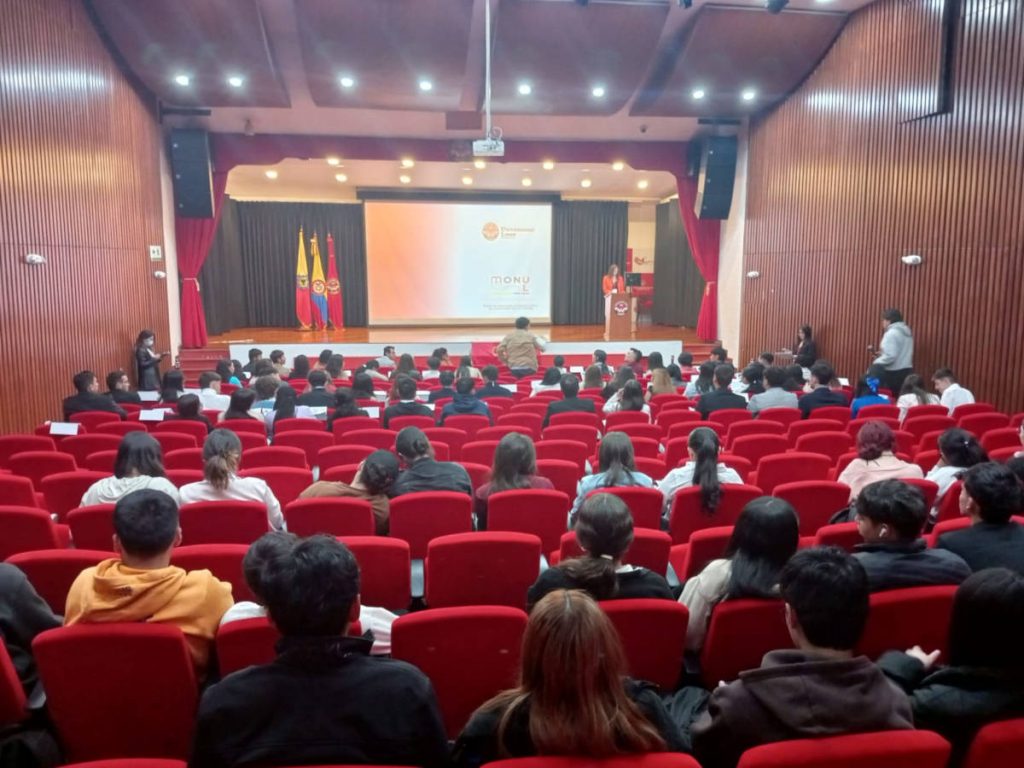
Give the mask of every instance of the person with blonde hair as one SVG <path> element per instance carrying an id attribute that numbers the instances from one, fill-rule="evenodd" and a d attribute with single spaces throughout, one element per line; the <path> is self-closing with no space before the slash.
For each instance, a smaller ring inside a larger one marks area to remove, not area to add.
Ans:
<path id="1" fill-rule="evenodd" d="M 648 385 L 645 395 L 645 401 L 648 402 L 656 395 L 665 394 L 676 394 L 676 388 L 671 379 L 668 370 L 662 367 L 652 369 L 651 374 L 651 380 Z"/>

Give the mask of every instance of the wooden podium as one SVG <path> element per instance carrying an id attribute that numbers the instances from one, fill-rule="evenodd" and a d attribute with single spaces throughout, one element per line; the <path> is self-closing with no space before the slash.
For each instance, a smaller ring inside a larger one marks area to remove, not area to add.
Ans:
<path id="1" fill-rule="evenodd" d="M 604 337 L 605 341 L 616 340 L 628 340 L 632 338 L 636 329 L 636 310 L 635 299 L 631 294 L 624 292 L 613 292 L 605 300 L 605 316 L 606 316 Z"/>

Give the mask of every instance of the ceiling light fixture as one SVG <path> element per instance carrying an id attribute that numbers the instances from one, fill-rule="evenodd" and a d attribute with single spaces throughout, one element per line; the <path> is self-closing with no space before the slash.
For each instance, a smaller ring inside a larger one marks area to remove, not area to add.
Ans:
<path id="1" fill-rule="evenodd" d="M 406 169 L 414 167 L 415 162 L 411 157 L 405 157 L 400 160 L 400 164 L 402 168 L 406 168 Z"/>
<path id="2" fill-rule="evenodd" d="M 614 171 L 621 171 L 624 169 L 625 165 L 623 161 L 614 161 L 611 166 Z"/>
<path id="3" fill-rule="evenodd" d="M 241 88 L 244 83 L 244 78 L 240 76 L 235 75 L 227 77 L 227 81 L 230 86 L 236 88 Z"/>
<path id="4" fill-rule="evenodd" d="M 756 98 L 757 94 L 755 90 L 751 88 L 747 88 L 742 91 L 741 96 L 741 100 L 748 102 L 752 101 Z"/>
<path id="5" fill-rule="evenodd" d="M 473 165 L 477 170 L 482 170 L 486 168 L 487 164 L 485 160 L 479 159 L 475 159 Z"/>
<path id="6" fill-rule="evenodd" d="M 606 94 L 606 88 L 602 85 L 597 85 L 592 88 L 591 92 L 593 97 L 599 99 L 604 98 Z"/>
<path id="7" fill-rule="evenodd" d="M 348 178 L 346 174 L 342 173 L 335 174 L 336 181 L 343 183 L 347 182 Z"/>
<path id="8" fill-rule="evenodd" d="M 769 13 L 776 14 L 780 13 L 785 8 L 788 3 L 788 0 L 764 0 L 764 7 Z"/>
<path id="9" fill-rule="evenodd" d="M 704 99 L 706 95 L 706 91 L 702 88 L 699 87 L 694 89 L 691 93 L 691 97 L 695 100 L 700 100 Z"/>
<path id="10" fill-rule="evenodd" d="M 468 176 L 463 176 L 461 180 L 463 185 L 469 186 L 473 184 L 473 177 L 466 175 Z"/>
<path id="11" fill-rule="evenodd" d="M 278 178 L 278 171 L 273 169 L 269 169 L 265 171 L 265 176 L 269 179 L 273 180 Z"/>
<path id="12" fill-rule="evenodd" d="M 555 165 L 554 160 L 547 159 L 542 162 L 542 168 L 549 171 L 554 169 Z"/>
<path id="13" fill-rule="evenodd" d="M 591 178 L 585 178 L 580 181 L 580 186 L 583 188 L 590 188 L 592 184 Z"/>
<path id="14" fill-rule="evenodd" d="M 348 75 L 339 77 L 339 83 L 342 88 L 349 89 L 354 87 L 355 83 L 355 79 Z"/>
<path id="15" fill-rule="evenodd" d="M 338 166 L 340 163 L 340 158 L 334 156 L 330 156 L 326 158 L 327 164 L 331 166 Z"/>
<path id="16" fill-rule="evenodd" d="M 186 87 L 190 85 L 191 80 L 189 76 L 185 74 L 179 74 L 174 77 L 174 81 L 177 85 L 181 86 Z"/>
<path id="17" fill-rule="evenodd" d="M 400 183 L 405 184 L 409 184 L 412 180 L 410 176 L 402 174 L 399 178 Z"/>
<path id="18" fill-rule="evenodd" d="M 637 184 L 638 189 L 642 190 L 646 190 L 649 186 L 649 182 L 645 179 L 640 179 Z"/>
<path id="19" fill-rule="evenodd" d="M 532 179 L 529 177 L 524 177 L 521 181 L 522 186 L 527 187 L 533 186 L 532 185 Z"/>
<path id="20" fill-rule="evenodd" d="M 517 88 L 518 93 L 522 96 L 527 96 L 531 95 L 532 91 L 532 87 L 529 83 L 525 82 L 520 82 Z"/>
<path id="21" fill-rule="evenodd" d="M 431 80 L 425 79 L 421 79 L 418 84 L 419 90 L 423 92 L 429 92 L 433 90 L 433 84 Z"/>

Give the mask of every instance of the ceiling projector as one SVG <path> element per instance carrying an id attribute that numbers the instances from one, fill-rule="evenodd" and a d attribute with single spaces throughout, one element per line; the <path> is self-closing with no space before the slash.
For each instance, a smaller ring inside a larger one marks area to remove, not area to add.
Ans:
<path id="1" fill-rule="evenodd" d="M 503 157 L 505 152 L 504 140 L 488 138 L 487 139 L 477 140 L 473 142 L 472 148 L 474 157 Z"/>

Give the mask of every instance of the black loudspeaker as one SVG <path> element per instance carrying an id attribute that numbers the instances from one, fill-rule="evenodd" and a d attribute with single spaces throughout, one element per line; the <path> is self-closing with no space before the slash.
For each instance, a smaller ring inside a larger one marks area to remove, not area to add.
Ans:
<path id="1" fill-rule="evenodd" d="M 737 156 L 737 139 L 734 135 L 724 137 L 706 137 L 701 140 L 701 158 L 697 192 L 694 210 L 699 219 L 724 219 L 728 218 L 733 193 Z"/>
<path id="2" fill-rule="evenodd" d="M 214 214 L 212 179 L 208 138 L 207 131 L 190 129 L 174 129 L 170 135 L 170 158 L 173 182 L 173 188 L 177 215 L 184 218 L 212 218 Z"/>

